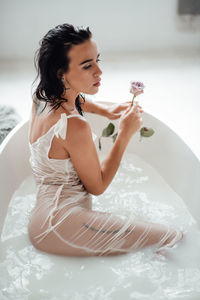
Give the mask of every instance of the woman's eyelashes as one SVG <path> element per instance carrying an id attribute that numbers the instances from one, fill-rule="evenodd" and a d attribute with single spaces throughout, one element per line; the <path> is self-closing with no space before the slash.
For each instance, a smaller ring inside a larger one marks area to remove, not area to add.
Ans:
<path id="1" fill-rule="evenodd" d="M 82 68 L 86 70 L 90 68 L 91 67 L 92 67 L 91 63 L 90 65 L 88 65 Z M 98 60 L 96 62 L 102 61 L 100 59 L 96 59 Z"/>

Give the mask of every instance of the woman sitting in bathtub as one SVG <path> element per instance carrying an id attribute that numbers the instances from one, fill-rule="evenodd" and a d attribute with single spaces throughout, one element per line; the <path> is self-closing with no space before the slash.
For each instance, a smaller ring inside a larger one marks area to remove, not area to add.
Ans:
<path id="1" fill-rule="evenodd" d="M 96 44 L 89 29 L 75 28 L 69 24 L 63 24 L 49 31 L 42 39 L 36 62 L 38 70 L 39 82 L 33 97 L 32 115 L 29 128 L 29 144 L 31 153 L 30 161 L 37 187 L 36 204 L 32 212 L 29 224 L 29 236 L 32 243 L 39 250 L 60 255 L 73 256 L 116 255 L 131 252 L 147 246 L 154 245 L 158 248 L 163 247 L 171 247 L 183 237 L 181 232 L 163 225 L 136 220 L 132 217 L 118 216 L 111 213 L 92 211 L 92 195 L 100 195 L 108 188 L 117 171 L 124 152 L 132 136 L 140 129 L 142 122 L 142 108 L 136 102 L 132 107 L 130 102 L 108 107 L 96 104 L 86 99 L 81 93 L 93 95 L 98 92 L 102 72 L 99 66 L 99 55 Z M 82 112 L 90 112 L 102 115 L 110 119 L 120 118 L 118 136 L 111 150 L 104 161 L 100 163 L 93 139 L 92 131 Z"/>

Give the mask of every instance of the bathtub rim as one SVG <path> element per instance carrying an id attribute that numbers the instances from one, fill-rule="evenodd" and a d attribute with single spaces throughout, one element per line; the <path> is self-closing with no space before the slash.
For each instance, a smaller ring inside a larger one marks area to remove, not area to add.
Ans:
<path id="1" fill-rule="evenodd" d="M 29 117 L 27 117 L 19 122 L 8 134 L 4 139 L 0 145 L 0 155 L 2 154 L 5 149 L 9 141 L 16 132 L 28 122 L 29 124 Z M 171 127 L 167 124 L 162 121 L 161 119 L 156 116 L 156 117 L 150 113 L 148 112 L 144 112 L 144 114 L 145 114 L 151 118 L 156 119 L 165 126 L 167 127 L 167 129 L 174 133 L 189 149 L 198 161 L 199 163 L 200 161 L 200 156 L 198 157 L 196 153 L 192 151 L 192 150 L 189 144 L 188 145 L 179 134 Z M 117 104 L 116 102 L 98 101 L 98 103 L 107 105 L 111 104 Z M 112 120 L 109 121 L 112 122 Z M 88 114 L 87 112 L 86 114 Z"/>
<path id="2" fill-rule="evenodd" d="M 23 130 L 28 128 L 29 124 L 29 118 L 26 118 L 18 123 L 9 133 L 5 138 L 0 146 L 0 159 L 1 161 L 1 157 L 4 153 L 9 145 L 9 143 L 12 143 L 12 139 L 15 135 L 17 133 L 23 128 Z M 146 116 L 151 119 L 155 119 L 155 121 L 162 124 L 166 129 L 168 131 L 176 137 L 176 139 L 178 139 L 180 143 L 183 143 L 184 145 L 188 150 L 190 155 L 192 155 L 196 162 L 198 162 L 198 167 L 200 162 L 198 158 L 192 150 L 178 134 L 174 131 L 166 124 L 157 118 L 150 114 L 145 112 Z M 196 218 L 195 211 L 195 209 L 191 208 L 185 200 L 184 201 L 189 210 L 193 216 L 195 215 L 195 219 L 199 220 L 198 221 L 199 223 L 200 220 Z M 108 103 L 104 101 L 105 102 L 100 102 L 103 104 L 108 104 Z M 0 224 L 0 234 L 2 229 Z M 109 104 L 115 104 L 117 103 L 113 103 L 109 102 Z M 10 197 L 9 201 L 8 206 L 9 204 L 11 199 Z M 5 218 L 3 220 L 3 224 L 4 224 Z M 12 194 L 13 194 L 15 190 L 13 190 Z M 1 224 L 2 220 L 0 220 L 0 222 Z M 161 175 L 162 176 L 163 175 L 159 172 Z M 108 118 L 107 121 L 109 122 Z M 111 122 L 113 121 L 111 120 L 110 120 Z M 112 120 L 115 121 L 117 120 Z M 28 138 L 28 133 L 27 136 Z M 192 211 L 193 209 L 193 213 Z"/>

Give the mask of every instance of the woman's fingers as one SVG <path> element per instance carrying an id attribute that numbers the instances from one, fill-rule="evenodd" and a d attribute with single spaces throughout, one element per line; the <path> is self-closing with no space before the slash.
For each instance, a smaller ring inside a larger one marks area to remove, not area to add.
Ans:
<path id="1" fill-rule="evenodd" d="M 136 104 L 132 106 L 132 111 L 135 113 L 140 113 L 144 111 L 142 110 L 140 105 L 139 105 L 137 101 L 136 100 L 134 104 Z"/>
<path id="2" fill-rule="evenodd" d="M 138 105 L 135 105 L 135 107 L 133 109 L 134 112 L 137 113 L 139 112 L 139 108 Z"/>
<path id="3" fill-rule="evenodd" d="M 133 112 L 134 110 L 134 113 L 140 113 L 144 112 L 142 108 L 138 103 L 138 101 L 134 101 L 132 106 L 132 101 L 128 101 L 127 103 L 129 103 L 129 104 L 125 111 L 124 110 L 124 114 L 128 114 L 129 112 Z"/>
<path id="4" fill-rule="evenodd" d="M 125 112 L 126 113 L 134 111 L 136 111 L 137 107 L 138 107 L 136 103 L 133 103 L 133 106 L 132 104 L 132 102 L 128 107 Z"/>
<path id="5" fill-rule="evenodd" d="M 131 103 L 132 105 L 132 101 L 127 101 L 123 103 L 119 106 L 124 107 L 125 106 L 126 107 L 127 106 L 128 108 Z M 138 101 L 134 101 L 133 104 L 136 103 L 138 104 L 138 107 L 142 108 L 138 103 Z"/>

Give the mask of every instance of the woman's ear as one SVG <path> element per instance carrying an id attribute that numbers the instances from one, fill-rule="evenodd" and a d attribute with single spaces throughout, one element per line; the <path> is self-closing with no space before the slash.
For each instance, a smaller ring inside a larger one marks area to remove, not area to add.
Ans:
<path id="1" fill-rule="evenodd" d="M 57 72 L 57 77 L 58 79 L 62 79 L 63 73 L 61 69 L 60 68 Z"/>

